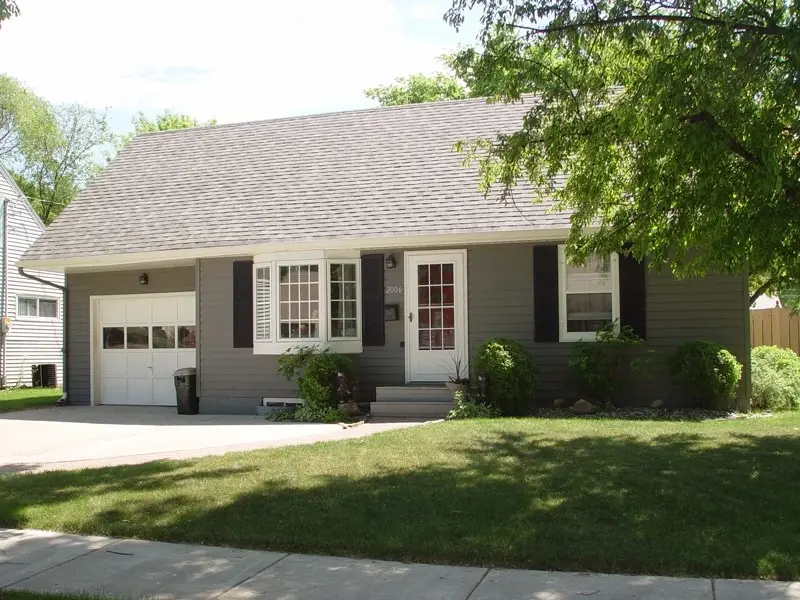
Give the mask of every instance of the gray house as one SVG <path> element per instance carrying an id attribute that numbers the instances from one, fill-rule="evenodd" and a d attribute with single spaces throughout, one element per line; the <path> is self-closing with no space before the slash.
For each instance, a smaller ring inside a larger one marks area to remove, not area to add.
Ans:
<path id="1" fill-rule="evenodd" d="M 0 164 L 0 233 L 2 240 L 0 247 L 0 385 L 7 387 L 31 386 L 32 382 L 32 369 L 33 365 L 55 365 L 56 385 L 61 384 L 62 349 L 63 345 L 62 294 L 58 289 L 22 276 L 15 265 L 26 251 L 45 231 L 45 227 L 8 172 Z M 39 273 L 34 273 L 63 286 L 64 277 L 63 273 Z"/>
<path id="2" fill-rule="evenodd" d="M 722 342 L 748 365 L 748 291 L 746 274 L 680 282 L 621 255 L 594 257 L 584 268 L 566 265 L 562 246 L 570 224 L 569 215 L 524 200 L 504 206 L 478 192 L 476 170 L 465 168 L 453 143 L 517 128 L 527 106 L 467 100 L 308 116 L 139 135 L 63 213 L 23 257 L 21 266 L 66 272 L 68 295 L 68 397 L 71 404 L 175 404 L 171 375 L 177 367 L 197 366 L 201 412 L 252 413 L 263 400 L 293 398 L 294 388 L 275 373 L 279 354 L 302 343 L 323 346 L 355 356 L 360 393 L 373 401 L 373 414 L 438 414 L 447 409 L 448 398 L 441 385 L 451 373 L 452 357 L 468 361 L 483 340 L 497 335 L 520 340 L 534 355 L 539 371 L 541 399 L 568 394 L 566 358 L 574 341 L 593 338 L 596 328 L 616 318 L 634 327 L 661 356 L 682 341 L 702 338 Z M 636 400 L 649 402 L 654 393 L 668 401 L 663 368 L 659 366 Z"/>

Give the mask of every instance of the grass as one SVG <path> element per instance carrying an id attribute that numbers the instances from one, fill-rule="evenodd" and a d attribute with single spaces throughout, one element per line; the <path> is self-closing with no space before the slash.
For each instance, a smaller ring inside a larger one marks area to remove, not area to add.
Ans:
<path id="1" fill-rule="evenodd" d="M 0 391 L 0 413 L 50 406 L 54 406 L 62 394 L 60 389 L 56 388 L 18 388 L 16 389 L 4 390 Z"/>
<path id="2" fill-rule="evenodd" d="M 0 526 L 287 551 L 453 564 L 664 575 L 783 579 L 800 579 L 800 413 L 758 419 L 692 422 L 600 420 L 509 419 L 447 422 L 346 441 L 231 454 L 200 459 L 78 471 L 7 475 L 0 479 Z"/>
<path id="3" fill-rule="evenodd" d="M 0 590 L 0 600 L 102 600 L 110 598 L 106 596 L 102 596 L 83 594 L 49 594 L 33 592 L 12 590 Z"/>

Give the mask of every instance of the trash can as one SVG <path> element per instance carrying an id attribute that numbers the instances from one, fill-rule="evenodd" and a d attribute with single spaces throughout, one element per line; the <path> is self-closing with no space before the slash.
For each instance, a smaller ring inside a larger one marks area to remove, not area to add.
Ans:
<path id="1" fill-rule="evenodd" d="M 196 368 L 184 368 L 174 371 L 174 381 L 176 390 L 177 404 L 177 410 L 178 414 L 198 414 L 199 410 L 199 402 L 197 397 L 196 372 Z"/>

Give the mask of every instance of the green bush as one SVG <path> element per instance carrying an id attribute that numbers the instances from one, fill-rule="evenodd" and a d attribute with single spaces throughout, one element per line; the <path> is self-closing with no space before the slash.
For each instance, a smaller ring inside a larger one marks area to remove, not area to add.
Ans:
<path id="1" fill-rule="evenodd" d="M 480 376 L 488 378 L 487 400 L 503 414 L 510 415 L 530 414 L 536 381 L 535 365 L 533 359 L 519 342 L 498 338 L 487 340 L 479 347 L 475 361 L 474 372 Z"/>
<path id="2" fill-rule="evenodd" d="M 616 397 L 624 380 L 631 372 L 641 370 L 647 361 L 647 355 L 635 356 L 632 349 L 644 342 L 630 326 L 621 326 L 618 331 L 615 323 L 611 323 L 597 332 L 596 342 L 577 342 L 571 350 L 568 362 L 571 379 L 582 394 L 603 407 L 609 406 Z"/>
<path id="3" fill-rule="evenodd" d="M 305 408 L 316 409 L 336 408 L 339 401 L 337 373 L 343 372 L 352 386 L 354 382 L 354 369 L 352 361 L 347 357 L 326 349 L 321 351 L 317 346 L 290 348 L 278 358 L 278 373 L 284 376 L 289 380 L 297 382 L 298 398 L 303 399 Z"/>
<path id="4" fill-rule="evenodd" d="M 454 407 L 447 415 L 447 420 L 486 418 L 492 418 L 501 416 L 499 410 L 495 407 L 483 402 L 472 394 L 459 391 L 455 393 L 454 402 Z"/>
<path id="5" fill-rule="evenodd" d="M 294 412 L 296 411 L 290 410 L 283 409 L 279 410 L 274 410 L 267 412 L 264 416 L 267 421 L 278 422 L 294 421 Z"/>
<path id="6" fill-rule="evenodd" d="M 792 410 L 800 408 L 800 358 L 790 349 L 784 349 L 773 346 L 761 346 L 753 349 L 751 353 L 751 367 L 752 387 L 751 408 L 758 410 Z"/>
<path id="7" fill-rule="evenodd" d="M 735 392 L 742 373 L 742 366 L 730 352 L 719 344 L 707 341 L 691 341 L 681 345 L 669 356 L 668 363 L 670 374 L 677 383 L 681 384 L 686 392 L 699 408 L 715 410 L 731 408 L 735 399 Z"/>
<path id="8" fill-rule="evenodd" d="M 337 407 L 321 407 L 301 406 L 293 413 L 294 421 L 301 422 L 328 423 L 337 423 L 348 420 L 344 415 Z"/>

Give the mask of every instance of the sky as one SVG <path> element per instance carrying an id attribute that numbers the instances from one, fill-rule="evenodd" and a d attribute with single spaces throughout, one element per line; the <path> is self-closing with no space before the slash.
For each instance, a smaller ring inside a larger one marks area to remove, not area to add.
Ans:
<path id="1" fill-rule="evenodd" d="M 477 31 L 477 14 L 458 33 L 441 19 L 450 0 L 136 0 L 18 0 L 21 15 L 4 23 L 0 32 L 0 70 L 24 82 L 37 94 L 54 103 L 76 102 L 108 111 L 114 131 L 130 131 L 132 118 L 139 110 L 150 116 L 165 109 L 187 113 L 203 121 L 214 118 L 223 123 L 299 115 L 375 106 L 362 92 L 366 88 L 384 84 L 409 73 L 437 71 L 437 57 L 462 45 L 473 45 Z"/>

